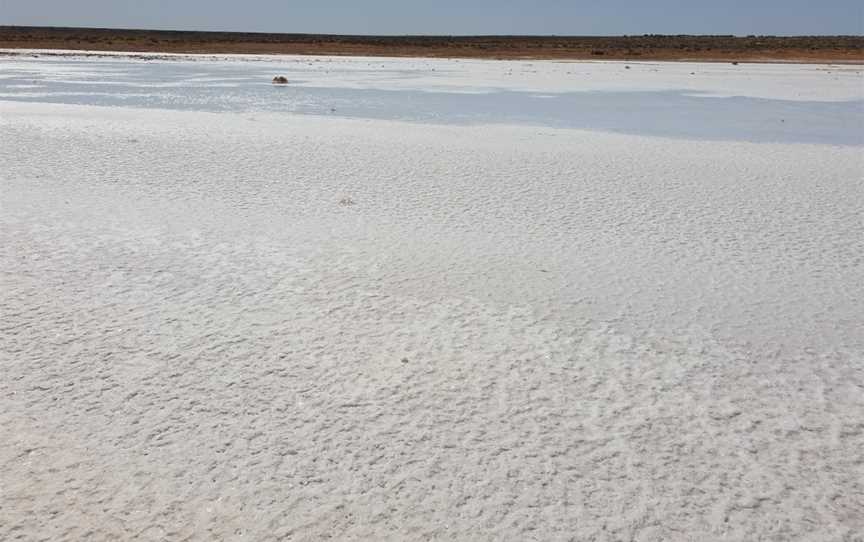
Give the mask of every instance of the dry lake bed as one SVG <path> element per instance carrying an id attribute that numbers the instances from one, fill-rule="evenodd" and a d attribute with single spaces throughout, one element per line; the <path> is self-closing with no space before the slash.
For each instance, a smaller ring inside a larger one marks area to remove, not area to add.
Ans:
<path id="1" fill-rule="evenodd" d="M 631 63 L 298 57 L 77 55 L 40 51 L 0 56 L 0 539 L 7 540 L 790 540 L 857 541 L 864 532 L 864 74 L 856 65 Z"/>

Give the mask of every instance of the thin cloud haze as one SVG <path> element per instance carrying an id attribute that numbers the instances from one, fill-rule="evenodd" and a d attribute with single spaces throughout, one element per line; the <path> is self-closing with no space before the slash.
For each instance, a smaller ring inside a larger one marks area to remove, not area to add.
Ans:
<path id="1" fill-rule="evenodd" d="M 426 34 L 449 35 L 504 34 L 539 35 L 614 35 L 651 33 L 676 34 L 861 35 L 864 31 L 864 4 L 858 0 L 766 0 L 755 2 L 748 0 L 712 1 L 662 0 L 650 2 L 635 0 L 611 2 L 551 0 L 496 0 L 415 2 L 394 0 L 342 0 L 302 1 L 252 0 L 242 2 L 203 0 L 153 0 L 145 2 L 130 0 L 0 0 L 0 25 L 73 26 L 88 27 L 350 34 Z"/>

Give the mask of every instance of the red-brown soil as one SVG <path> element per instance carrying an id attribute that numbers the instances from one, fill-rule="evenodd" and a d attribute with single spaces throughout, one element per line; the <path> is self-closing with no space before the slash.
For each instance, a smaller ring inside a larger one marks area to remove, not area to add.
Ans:
<path id="1" fill-rule="evenodd" d="M 17 48 L 178 53 L 234 53 L 391 56 L 515 59 L 520 58 L 544 59 L 754 61 L 842 62 L 864 63 L 864 36 L 814 36 L 792 37 L 756 36 L 744 37 L 722 36 L 662 36 L 658 35 L 603 37 L 453 36 L 360 36 L 135 30 L 31 27 L 0 27 L 0 48 Z"/>

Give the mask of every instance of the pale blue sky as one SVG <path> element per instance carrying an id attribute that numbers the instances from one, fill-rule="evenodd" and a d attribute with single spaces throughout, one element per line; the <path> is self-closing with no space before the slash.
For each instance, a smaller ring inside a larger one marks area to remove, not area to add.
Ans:
<path id="1" fill-rule="evenodd" d="M 252 31 L 353 34 L 518 34 L 609 35 L 654 33 L 673 34 L 771 34 L 786 35 L 809 34 L 864 34 L 864 0 L 478 0 L 248 0 L 238 1 L 216 0 L 0 0 L 0 25 L 27 25 Z"/>

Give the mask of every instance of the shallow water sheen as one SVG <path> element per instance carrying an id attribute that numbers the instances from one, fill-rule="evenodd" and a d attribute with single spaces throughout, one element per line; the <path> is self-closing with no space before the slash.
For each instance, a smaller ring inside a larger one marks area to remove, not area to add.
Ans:
<path id="1" fill-rule="evenodd" d="M 267 63 L 234 61 L 221 63 L 130 59 L 114 60 L 78 58 L 53 59 L 1 60 L 0 100 L 222 112 L 278 112 L 446 124 L 519 124 L 691 139 L 853 145 L 864 145 L 864 101 L 823 102 L 782 100 L 747 97 L 716 97 L 685 90 L 624 92 L 618 91 L 596 91 L 549 93 L 510 91 L 460 92 L 319 87 L 311 80 L 294 77 L 290 86 L 272 85 L 269 78 L 273 70 Z M 411 78 L 415 74 L 381 65 L 390 79 Z"/>

